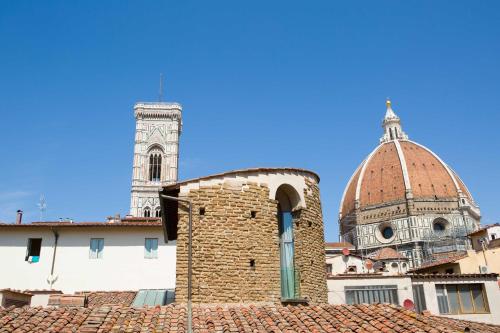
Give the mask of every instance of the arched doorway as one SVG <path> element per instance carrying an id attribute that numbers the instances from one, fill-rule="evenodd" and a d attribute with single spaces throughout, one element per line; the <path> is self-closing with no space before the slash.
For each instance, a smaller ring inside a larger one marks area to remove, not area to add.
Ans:
<path id="1" fill-rule="evenodd" d="M 281 288 L 281 295 L 282 299 L 293 299 L 298 298 L 299 277 L 295 269 L 294 254 L 295 254 L 294 241 L 293 220 L 292 211 L 298 206 L 300 199 L 298 194 L 294 188 L 287 184 L 283 184 L 278 189 L 276 193 L 276 199 L 278 202 L 278 216 L 280 247 L 280 266 Z"/>

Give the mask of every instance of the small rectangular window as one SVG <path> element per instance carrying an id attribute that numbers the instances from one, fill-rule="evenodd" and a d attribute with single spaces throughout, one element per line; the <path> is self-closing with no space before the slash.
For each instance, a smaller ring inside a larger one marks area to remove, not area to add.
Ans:
<path id="1" fill-rule="evenodd" d="M 42 240 L 41 238 L 29 238 L 28 240 L 27 249 L 27 253 L 24 261 L 28 261 L 34 263 L 39 262 Z"/>
<path id="2" fill-rule="evenodd" d="M 145 241 L 145 248 L 144 257 L 147 259 L 154 259 L 158 258 L 158 238 L 146 238 Z"/>
<path id="3" fill-rule="evenodd" d="M 92 259 L 102 259 L 103 257 L 104 238 L 92 238 L 90 241 L 90 251 L 89 258 Z"/>

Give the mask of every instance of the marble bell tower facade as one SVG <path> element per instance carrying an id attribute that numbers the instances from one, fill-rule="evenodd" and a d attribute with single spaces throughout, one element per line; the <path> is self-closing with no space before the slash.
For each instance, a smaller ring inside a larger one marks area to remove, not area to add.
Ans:
<path id="1" fill-rule="evenodd" d="M 147 103 L 141 102 L 135 104 L 134 111 L 136 122 L 132 180 L 130 215 L 137 217 L 159 217 L 161 213 L 158 191 L 163 186 L 177 182 L 178 176 L 179 140 L 182 128 L 182 106 L 176 103 L 158 102 Z"/>

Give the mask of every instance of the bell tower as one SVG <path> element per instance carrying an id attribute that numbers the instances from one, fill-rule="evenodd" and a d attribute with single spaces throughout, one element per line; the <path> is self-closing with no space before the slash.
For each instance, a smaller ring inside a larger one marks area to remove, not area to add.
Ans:
<path id="1" fill-rule="evenodd" d="M 176 182 L 178 177 L 179 139 L 182 128 L 182 106 L 176 103 L 162 102 L 140 102 L 135 104 L 134 109 L 136 124 L 133 165 L 130 214 L 135 217 L 159 217 L 161 213 L 158 192 L 161 187 Z"/>

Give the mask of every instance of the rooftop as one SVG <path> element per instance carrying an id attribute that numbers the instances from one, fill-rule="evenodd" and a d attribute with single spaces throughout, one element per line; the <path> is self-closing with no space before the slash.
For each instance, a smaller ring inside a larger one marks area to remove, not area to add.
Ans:
<path id="1" fill-rule="evenodd" d="M 413 269 L 412 271 L 418 272 L 426 269 L 436 267 L 447 264 L 453 263 L 459 260 L 467 257 L 469 255 L 466 253 L 460 253 L 458 254 L 452 255 L 446 258 L 441 259 L 422 264 L 422 265 L 417 268 Z"/>
<path id="2" fill-rule="evenodd" d="M 199 181 L 217 178 L 226 177 L 236 176 L 240 174 L 265 173 L 289 172 L 296 173 L 306 173 L 314 177 L 319 184 L 320 179 L 319 175 L 312 171 L 306 169 L 286 167 L 279 168 L 269 167 L 259 167 L 257 168 L 252 168 L 233 170 L 221 173 L 214 174 L 206 176 L 180 181 L 174 184 L 165 186 L 165 188 L 177 188 L 182 185 Z"/>
<path id="3" fill-rule="evenodd" d="M 385 247 L 380 249 L 369 255 L 370 258 L 376 260 L 401 259 L 407 259 L 406 257 L 395 250 L 389 247 Z"/>
<path id="4" fill-rule="evenodd" d="M 424 279 L 455 279 L 472 278 L 493 279 L 491 278 L 497 279 L 499 275 L 495 273 L 469 273 L 463 274 L 455 273 L 447 274 L 449 273 L 427 274 L 418 273 L 414 273 L 412 274 L 408 274 L 411 278 Z"/>
<path id="5" fill-rule="evenodd" d="M 193 332 L 200 332 L 355 332 L 359 333 L 366 332 L 462 332 L 467 328 L 472 332 L 500 332 L 500 326 L 459 320 L 429 315 L 419 315 L 412 311 L 389 304 L 354 305 L 280 306 L 268 304 L 242 305 L 235 304 L 231 305 L 217 304 L 219 305 L 194 305 L 193 310 Z M 0 308 L 0 326 L 4 332 L 20 331 L 25 333 L 46 331 L 57 332 L 124 332 L 185 332 L 187 327 L 186 319 L 187 315 L 186 305 L 172 304 L 167 306 L 143 308 L 108 306 L 89 308 L 12 308 L 6 309 Z"/>
<path id="6" fill-rule="evenodd" d="M 326 249 L 337 248 L 344 249 L 342 248 L 355 249 L 354 245 L 348 242 L 327 242 L 326 241 L 325 246 Z"/>
<path id="7" fill-rule="evenodd" d="M 20 224 L 10 223 L 0 223 L 0 228 L 21 228 L 34 227 L 39 228 L 62 227 L 66 228 L 69 227 L 107 227 L 105 228 L 112 227 L 161 227 L 162 225 L 161 221 L 157 218 L 152 218 L 148 220 L 143 219 L 139 220 L 133 220 L 129 222 L 124 220 L 121 222 L 64 222 L 55 221 L 41 222 L 24 223 Z"/>
<path id="8" fill-rule="evenodd" d="M 471 236 L 482 232 L 493 227 L 500 227 L 500 223 L 494 223 L 496 224 L 492 224 L 483 226 L 477 230 L 470 233 L 469 232 L 469 236 Z"/>

